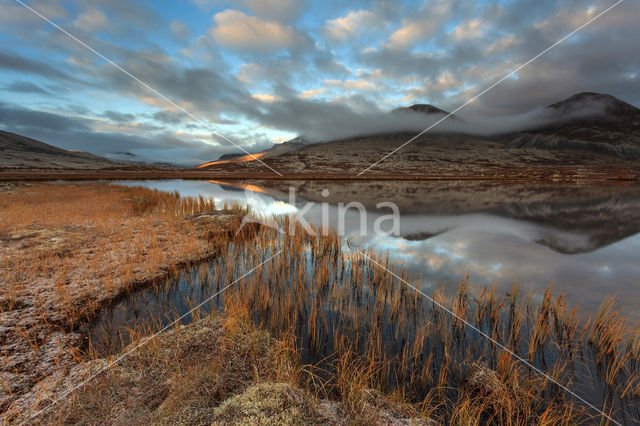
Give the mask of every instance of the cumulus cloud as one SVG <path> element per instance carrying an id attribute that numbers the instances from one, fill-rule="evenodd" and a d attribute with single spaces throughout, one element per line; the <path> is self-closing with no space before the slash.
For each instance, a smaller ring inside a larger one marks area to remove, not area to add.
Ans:
<path id="1" fill-rule="evenodd" d="M 379 29 L 383 26 L 383 19 L 371 11 L 362 9 L 355 11 L 351 11 L 346 15 L 341 17 L 326 21 L 324 29 L 324 32 L 327 37 L 336 41 L 346 41 L 353 38 L 364 30 Z"/>
<path id="2" fill-rule="evenodd" d="M 426 41 L 428 37 L 434 34 L 439 22 L 433 19 L 421 19 L 419 20 L 408 20 L 398 29 L 392 33 L 385 46 L 391 49 L 405 49 L 420 41 Z"/>
<path id="3" fill-rule="evenodd" d="M 300 93 L 300 97 L 304 99 L 308 99 L 316 97 L 321 95 L 325 93 L 327 89 L 325 88 L 315 88 L 317 89 L 313 89 L 305 90 Z"/>
<path id="4" fill-rule="evenodd" d="M 324 80 L 323 83 L 329 86 L 335 87 L 345 90 L 370 91 L 373 90 L 378 90 L 379 86 L 374 85 L 371 81 L 362 79 L 356 80 Z"/>
<path id="5" fill-rule="evenodd" d="M 297 18 L 307 6 L 307 0 L 271 0 L 267 1 L 261 0 L 238 0 L 234 2 L 234 6 L 245 8 L 256 16 L 269 20 L 281 22 L 290 22 Z M 223 3 L 221 0 L 192 0 L 192 2 L 207 11 Z"/>
<path id="6" fill-rule="evenodd" d="M 220 44 L 224 46 L 252 51 L 266 52 L 294 48 L 303 42 L 302 36 L 296 30 L 289 26 L 283 25 L 275 21 L 267 21 L 247 15 L 240 11 L 232 10 L 227 10 L 217 13 L 214 17 L 215 25 L 210 31 L 213 38 Z"/>
<path id="7" fill-rule="evenodd" d="M 433 36 L 445 25 L 457 3 L 443 0 L 435 0 L 437 1 L 425 3 L 420 10 L 409 17 L 404 18 L 400 27 L 391 34 L 385 44 L 386 48 L 394 50 L 405 50 L 410 48 L 417 44 L 430 41 Z"/>
<path id="8" fill-rule="evenodd" d="M 474 38 L 480 36 L 485 31 L 484 24 L 480 19 L 473 19 L 462 23 L 455 28 L 450 34 L 454 39 L 459 40 L 466 40 Z"/>
<path id="9" fill-rule="evenodd" d="M 256 99 L 263 102 L 273 102 L 277 100 L 279 98 L 272 94 L 267 94 L 259 93 L 257 94 L 251 94 L 252 98 Z"/>

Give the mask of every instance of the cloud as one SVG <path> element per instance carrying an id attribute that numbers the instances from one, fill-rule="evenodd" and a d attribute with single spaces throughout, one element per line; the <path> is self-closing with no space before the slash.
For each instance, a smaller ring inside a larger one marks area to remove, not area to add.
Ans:
<path id="1" fill-rule="evenodd" d="M 434 19 L 422 19 L 418 20 L 409 20 L 404 23 L 402 27 L 392 33 L 385 46 L 390 49 L 405 49 L 421 41 L 426 41 L 430 36 L 434 34 L 438 26 L 438 22 Z"/>
<path id="2" fill-rule="evenodd" d="M 459 3 L 446 0 L 435 0 L 437 1 L 425 3 L 420 10 L 415 13 L 413 17 L 403 19 L 402 26 L 391 34 L 385 45 L 386 48 L 396 50 L 408 49 L 419 43 L 429 41 L 436 33 L 441 28 L 445 26 L 453 10 Z"/>
<path id="3" fill-rule="evenodd" d="M 51 95 L 51 92 L 47 90 L 36 84 L 26 81 L 16 81 L 4 87 L 2 90 L 20 93 L 27 93 L 38 94 Z"/>
<path id="4" fill-rule="evenodd" d="M 227 47 L 259 52 L 269 52 L 295 48 L 303 42 L 302 36 L 293 28 L 274 21 L 264 21 L 235 10 L 227 10 L 214 15 L 215 26 L 209 31 L 213 38 L 220 44 Z"/>
<path id="5" fill-rule="evenodd" d="M 74 20 L 73 25 L 78 29 L 82 31 L 89 32 L 93 32 L 100 31 L 107 27 L 108 22 L 107 18 L 101 11 L 94 9 L 90 9 L 80 15 Z"/>
<path id="6" fill-rule="evenodd" d="M 185 23 L 179 20 L 175 20 L 170 23 L 169 27 L 172 33 L 180 40 L 185 41 L 189 38 L 190 34 L 190 30 Z"/>
<path id="7" fill-rule="evenodd" d="M 367 49 L 357 55 L 357 59 L 364 65 L 372 68 L 379 69 L 381 74 L 388 78 L 400 80 L 409 75 L 419 76 L 426 76 L 441 72 L 441 69 L 448 67 L 447 58 L 437 57 L 433 52 L 411 52 L 402 50 L 391 49 L 384 47 L 381 49 Z"/>
<path id="8" fill-rule="evenodd" d="M 300 93 L 300 97 L 304 99 L 308 99 L 316 97 L 321 95 L 325 93 L 327 89 L 325 88 L 319 88 L 315 89 L 311 89 L 303 91 Z"/>
<path id="9" fill-rule="evenodd" d="M 29 73 L 39 75 L 53 80 L 57 79 L 67 81 L 77 81 L 76 79 L 61 71 L 57 68 L 45 62 L 33 59 L 29 59 L 9 50 L 0 49 L 0 68 L 2 68 L 13 71 Z"/>
<path id="10" fill-rule="evenodd" d="M 0 23 L 3 25 L 20 27 L 29 26 L 36 24 L 41 24 L 41 19 L 30 11 L 15 1 L 4 1 L 0 3 Z M 68 12 L 58 0 L 43 0 L 38 2 L 37 7 L 37 11 L 50 19 L 55 20 L 63 19 L 68 17 Z"/>
<path id="11" fill-rule="evenodd" d="M 216 159 L 223 153 L 236 152 L 238 148 L 228 143 L 219 143 L 208 133 L 198 135 L 162 130 L 131 134 L 128 127 L 104 131 L 97 131 L 97 120 L 75 116 L 68 116 L 23 108 L 12 104 L 0 103 L 0 124 L 5 130 L 21 134 L 66 149 L 76 149 L 90 152 L 100 155 L 106 155 L 124 152 L 134 153 L 139 159 L 151 162 L 165 162 L 187 166 L 193 166 L 212 159 Z M 252 144 L 245 145 L 249 149 L 256 151 L 262 150 L 272 146 L 264 136 L 257 135 Z M 236 135 L 230 135 L 231 140 L 238 139 Z"/>
<path id="12" fill-rule="evenodd" d="M 289 0 L 270 2 L 240 0 L 228 11 L 224 0 L 202 0 L 217 11 L 197 14 L 180 7 L 167 14 L 160 3 L 119 0 L 91 0 L 91 11 L 79 0 L 39 0 L 37 9 L 65 27 L 79 31 L 108 22 L 97 38 L 88 32 L 80 35 L 82 39 L 175 102 L 225 134 L 230 133 L 246 146 L 265 143 L 276 134 L 302 133 L 323 140 L 373 129 L 397 129 L 384 110 L 411 103 L 431 103 L 450 111 L 608 6 L 607 0 L 595 0 L 587 6 L 549 1 L 517 0 L 505 3 L 464 0 L 431 0 L 423 6 L 381 0 L 365 3 L 308 3 Z M 166 130 L 165 140 L 197 139 L 192 135 L 175 135 L 176 129 L 208 133 L 203 126 L 25 10 L 0 0 L 3 46 L 0 50 L 1 90 L 31 94 L 20 98 L 23 106 L 43 113 L 28 116 L 35 121 L 31 128 L 23 121 L 21 125 L 27 131 L 50 132 L 63 141 L 62 131 L 49 128 L 64 124 L 70 115 L 94 116 L 94 121 L 74 120 L 75 125 L 86 125 L 84 137 L 97 129 L 101 136 L 137 132 L 153 150 L 152 138 Z M 580 91 L 606 92 L 640 105 L 640 57 L 636 53 L 640 33 L 634 18 L 640 13 L 640 2 L 625 2 L 481 97 L 463 110 L 471 116 L 508 117 L 507 123 L 526 122 L 520 115 Z M 102 113 L 106 109 L 132 115 L 143 122 L 137 127 L 131 117 Z M 159 142 L 158 155 L 165 149 L 175 150 Z M 13 112 L 15 120 L 25 120 L 26 115 Z M 185 43 L 181 51 L 176 53 L 176 41 Z M 425 122 L 420 115 L 415 122 L 416 128 Z M 51 110 L 59 112 L 59 117 L 50 117 Z M 210 135 L 202 135 L 199 140 L 211 140 Z M 254 134 L 257 128 L 270 135 Z M 71 129 L 76 141 L 80 131 Z"/>
<path id="13" fill-rule="evenodd" d="M 259 100 L 263 102 L 273 102 L 277 100 L 279 98 L 272 94 L 251 94 L 252 98 Z"/>
<path id="14" fill-rule="evenodd" d="M 478 37 L 483 34 L 485 30 L 484 26 L 488 24 L 482 22 L 480 19 L 473 19 L 462 23 L 455 28 L 449 35 L 458 41 L 472 39 Z"/>
<path id="15" fill-rule="evenodd" d="M 144 51 L 131 51 L 122 63 L 124 68 L 134 75 L 142 76 L 146 84 L 157 89 L 165 96 L 192 113 L 196 118 L 208 120 L 212 124 L 229 122 L 224 116 L 233 116 L 246 106 L 251 98 L 250 93 L 233 78 L 209 68 L 187 68 L 164 52 Z M 104 81 L 103 86 L 124 95 L 136 97 L 140 102 L 171 112 L 179 112 L 165 100 L 111 66 L 106 65 L 100 70 Z M 194 122 L 198 121 L 181 112 L 187 122 Z"/>
<path id="16" fill-rule="evenodd" d="M 307 6 L 307 0 L 271 0 L 267 1 L 261 0 L 238 0 L 233 2 L 234 6 L 248 9 L 248 10 L 258 17 L 273 21 L 284 22 L 291 22 L 297 18 Z M 207 11 L 223 3 L 221 0 L 191 0 L 193 3 Z"/>
<path id="17" fill-rule="evenodd" d="M 327 85 L 345 90 L 370 91 L 374 90 L 378 90 L 381 86 L 375 85 L 370 81 L 363 79 L 356 80 L 324 80 L 323 83 Z"/>
<path id="18" fill-rule="evenodd" d="M 275 20 L 283 22 L 289 22 L 293 20 L 298 16 L 306 6 L 306 2 L 299 0 L 272 0 L 268 1 L 260 0 L 241 0 L 240 2 L 250 9 L 255 15 L 271 20 Z"/>
<path id="19" fill-rule="evenodd" d="M 325 36 L 336 41 L 343 42 L 353 38 L 366 29 L 378 29 L 383 26 L 383 22 L 381 18 L 372 12 L 367 10 L 358 10 L 356 11 L 350 11 L 347 15 L 331 20 L 326 20 L 324 30 Z"/>
<path id="20" fill-rule="evenodd" d="M 175 113 L 171 113 L 164 111 L 156 111 L 151 117 L 155 120 L 165 124 L 176 125 L 182 123 L 185 116 L 182 112 Z"/>
<path id="21" fill-rule="evenodd" d="M 135 120 L 135 115 L 128 113 L 122 113 L 115 111 L 108 110 L 103 113 L 102 116 L 107 118 L 111 120 L 112 121 L 120 123 L 130 122 Z"/>
<path id="22" fill-rule="evenodd" d="M 0 103 L 0 121 L 6 128 L 23 129 L 32 129 L 44 131 L 64 132 L 90 131 L 90 128 L 84 120 L 78 120 L 65 116 L 48 112 L 32 110 L 5 103 Z"/>

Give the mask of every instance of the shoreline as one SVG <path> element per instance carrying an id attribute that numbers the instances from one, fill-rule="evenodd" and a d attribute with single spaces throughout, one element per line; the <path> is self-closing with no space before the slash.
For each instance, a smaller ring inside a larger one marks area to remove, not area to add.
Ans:
<path id="1" fill-rule="evenodd" d="M 374 171 L 358 176 L 359 171 L 340 173 L 291 172 L 283 171 L 281 176 L 271 172 L 260 172 L 245 170 L 222 171 L 178 170 L 106 170 L 102 169 L 88 170 L 45 171 L 33 170 L 0 171 L 0 181 L 36 181 L 59 180 L 140 180 L 163 179 L 228 180 L 328 180 L 373 181 L 377 180 L 420 181 L 479 181 L 547 183 L 565 183 L 569 184 L 597 182 L 625 183 L 640 182 L 640 169 L 632 168 L 591 167 L 533 167 L 527 170 L 508 169 L 504 170 L 487 170 L 487 173 L 468 175 L 456 173 L 421 174 L 417 173 L 378 173 Z"/>

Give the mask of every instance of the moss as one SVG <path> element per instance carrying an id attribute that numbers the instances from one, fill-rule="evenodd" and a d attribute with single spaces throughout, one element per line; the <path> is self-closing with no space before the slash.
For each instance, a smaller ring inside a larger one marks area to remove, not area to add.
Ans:
<path id="1" fill-rule="evenodd" d="M 284 383 L 263 383 L 249 387 L 245 392 L 228 399 L 214 410 L 213 424 L 220 425 L 289 425 L 307 423 L 322 423 L 327 420 L 317 411 L 311 397 L 299 389 Z"/>

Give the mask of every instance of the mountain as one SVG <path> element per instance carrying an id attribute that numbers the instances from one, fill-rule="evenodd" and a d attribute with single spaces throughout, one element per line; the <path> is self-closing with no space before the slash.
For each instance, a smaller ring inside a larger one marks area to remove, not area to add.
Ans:
<path id="1" fill-rule="evenodd" d="M 221 155 L 218 159 L 218 161 L 226 161 L 234 159 L 245 155 L 245 153 L 228 153 Z"/>
<path id="2" fill-rule="evenodd" d="M 304 143 L 280 146 L 255 154 L 281 173 L 297 174 L 310 177 L 351 175 L 366 171 L 371 176 L 432 176 L 440 178 L 538 178 L 542 179 L 623 178 L 640 175 L 640 167 L 636 161 L 640 156 L 640 110 L 612 96 L 595 93 L 581 93 L 543 108 L 543 121 L 547 124 L 531 130 L 488 136 L 479 136 L 467 133 L 449 133 L 427 132 L 416 138 L 416 132 L 401 132 L 361 136 L 314 144 Z M 211 163 L 200 166 L 201 169 L 216 170 L 231 174 L 243 172 L 270 172 L 259 162 L 236 161 L 231 164 Z M 409 111 L 429 114 L 449 114 L 433 105 L 418 104 L 392 111 L 394 115 Z"/>
<path id="3" fill-rule="evenodd" d="M 23 169 L 94 169 L 112 167 L 122 164 L 87 152 L 66 150 L 23 136 L 11 132 L 0 131 L 0 169 L 8 170 Z"/>
<path id="4" fill-rule="evenodd" d="M 547 106 L 545 110 L 553 119 L 553 124 L 532 130 L 510 135 L 509 147 L 529 148 L 554 149 L 562 148 L 596 152 L 628 159 L 640 159 L 640 109 L 609 95 L 590 92 L 584 92 L 572 96 L 562 101 Z"/>
<path id="5" fill-rule="evenodd" d="M 392 110 L 393 115 L 394 114 L 408 112 L 416 112 L 429 115 L 430 114 L 436 114 L 449 115 L 450 113 L 432 105 L 428 104 L 415 104 L 408 107 L 403 107 Z M 453 115 L 449 118 L 456 118 Z"/>
<path id="6" fill-rule="evenodd" d="M 640 109 L 615 97 L 610 95 L 591 92 L 583 92 L 572 96 L 562 101 L 547 106 L 547 109 L 555 110 L 562 114 L 567 115 L 574 113 L 578 113 L 590 108 L 593 112 L 589 118 L 595 118 L 604 121 L 620 121 L 629 118 L 637 119 L 640 113 Z"/>
<path id="7" fill-rule="evenodd" d="M 309 144 L 303 137 L 297 137 L 293 139 L 282 143 L 276 144 L 270 148 L 262 152 L 246 154 L 240 153 L 224 154 L 217 160 L 199 165 L 195 169 L 206 169 L 214 167 L 225 166 L 236 164 L 240 164 L 254 161 L 258 159 L 264 159 L 273 157 L 300 149 Z"/>
<path id="8" fill-rule="evenodd" d="M 224 154 L 217 160 L 199 165 L 196 169 L 204 169 L 213 168 L 224 165 L 235 164 L 255 161 L 257 157 L 262 160 L 297 151 L 313 144 L 307 140 L 302 136 L 299 136 L 283 143 L 275 144 L 270 148 L 264 151 L 250 155 L 240 154 Z M 391 114 L 419 113 L 428 115 L 433 114 L 448 115 L 451 113 L 429 104 L 416 104 L 406 107 L 397 108 L 391 111 Z M 452 114 L 448 119 L 460 119 Z M 371 137 L 375 138 L 377 135 L 367 136 L 367 138 Z"/>

